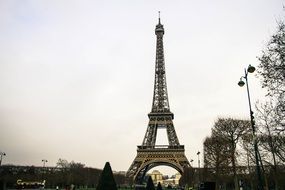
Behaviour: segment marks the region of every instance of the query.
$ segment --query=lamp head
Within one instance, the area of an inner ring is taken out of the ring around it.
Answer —
[[[239,86],[242,87],[243,87],[245,83],[242,79],[242,77],[238,83]]]
[[[247,69],[247,70],[249,73],[253,73],[255,71],[255,67],[250,65],[249,65]]]

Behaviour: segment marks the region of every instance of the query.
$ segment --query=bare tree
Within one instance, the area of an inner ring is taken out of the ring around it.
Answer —
[[[243,163],[242,164],[247,166],[247,172],[249,175],[247,176],[247,180],[248,180],[252,190],[253,188],[254,190],[254,182],[256,182],[255,178],[254,176],[256,172],[256,168],[254,165],[256,164],[254,147],[253,140],[252,130],[248,130],[247,133],[243,134],[243,135],[241,138],[241,154],[240,154],[243,161]]]
[[[228,145],[229,149],[232,168],[233,172],[235,189],[238,190],[239,188],[237,174],[237,168],[236,170],[237,164],[237,159],[236,161],[237,153],[237,145],[242,136],[250,129],[250,121],[230,118],[219,118],[215,123],[213,128],[212,129],[212,137],[223,138],[226,142],[230,143]]]
[[[271,36],[271,38],[268,43],[265,49],[262,53],[261,57],[259,57],[260,64],[258,73],[261,79],[262,83],[262,87],[267,89],[268,95],[275,104],[274,105],[275,122],[277,123],[276,128],[279,132],[284,134],[285,130],[285,71],[285,25],[284,21],[279,21],[277,30],[275,34]]]
[[[56,164],[57,167],[62,168],[69,168],[70,166],[69,162],[65,159],[62,159],[60,157]]]
[[[283,134],[282,136],[278,130],[276,130],[276,126],[280,123],[276,120],[276,116],[274,104],[272,102],[268,102],[264,104],[258,104],[256,107],[257,113],[256,111],[256,115],[257,127],[258,125],[260,135],[259,136],[259,144],[266,156],[263,156],[263,162],[267,165],[272,167],[273,172],[271,177],[273,177],[275,185],[275,189],[278,189],[279,184],[278,179],[279,174],[278,173],[278,165],[284,165],[285,161],[285,138]]]
[[[204,168],[207,170],[207,174],[210,174],[207,178],[216,182],[216,190],[221,185],[222,181],[222,175],[228,175],[228,171],[227,170],[229,167],[230,163],[229,144],[226,139],[222,138],[224,137],[211,136],[206,138],[203,144],[204,148]]]
[[[265,104],[259,104],[256,108],[257,112],[256,113],[256,117],[257,125],[259,130],[260,136],[261,145],[266,151],[271,153],[273,164],[276,168],[276,152],[277,148],[275,142],[274,144],[273,136],[275,136],[275,130],[276,123],[274,117],[275,116],[274,112],[274,108],[272,104],[273,103],[268,102]],[[271,159],[270,161],[265,160],[266,162],[271,163]]]

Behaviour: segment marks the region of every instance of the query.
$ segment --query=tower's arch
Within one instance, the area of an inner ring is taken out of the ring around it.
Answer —
[[[182,174],[184,170],[185,169],[178,164],[174,161],[167,160],[163,159],[159,160],[150,160],[143,164],[141,166],[138,170],[137,174],[135,174],[134,179],[134,181],[139,181],[140,179],[138,178],[144,174],[142,173],[146,173],[153,168],[159,166],[168,166],[174,169],[181,174]]]

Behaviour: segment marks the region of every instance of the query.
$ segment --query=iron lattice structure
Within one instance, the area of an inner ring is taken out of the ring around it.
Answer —
[[[152,108],[150,113],[148,114],[149,120],[146,133],[141,146],[138,146],[137,150],[137,154],[126,175],[134,178],[135,182],[140,182],[143,178],[148,170],[154,167],[161,165],[166,165],[175,168],[178,172],[183,173],[184,168],[190,166],[189,162],[185,155],[184,145],[180,145],[173,123],[174,115],[170,110],[167,89],[165,69],[164,50],[163,45],[163,41],[164,29],[159,17],[159,22],[156,26],[155,33],[157,37],[156,55],[155,70],[155,75],[154,88]],[[156,145],[157,129],[162,128],[166,129],[167,133],[168,141],[168,145]]]

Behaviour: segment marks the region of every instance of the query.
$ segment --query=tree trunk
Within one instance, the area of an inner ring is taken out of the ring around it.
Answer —
[[[277,167],[275,154],[275,150],[272,138],[270,129],[268,127],[269,137],[269,141],[272,155],[273,159],[273,161],[274,167],[273,165],[274,171],[274,176],[275,190],[278,190],[278,185],[277,174],[278,176],[277,171]]]
[[[231,153],[231,158],[233,170],[234,180],[234,184],[235,190],[239,190],[238,178],[237,177],[236,170],[235,155],[235,150],[234,146],[235,147],[233,143],[232,147],[233,145]]]

